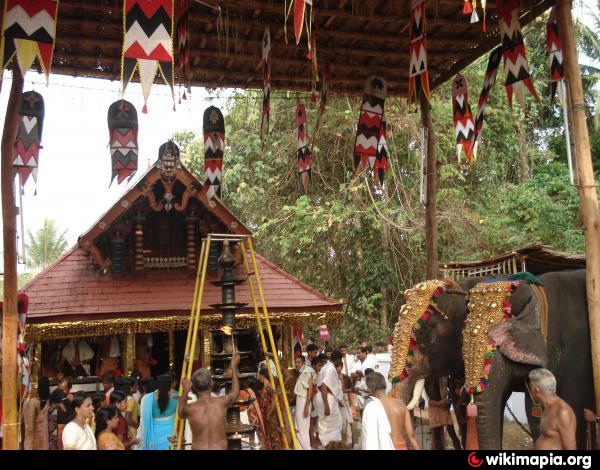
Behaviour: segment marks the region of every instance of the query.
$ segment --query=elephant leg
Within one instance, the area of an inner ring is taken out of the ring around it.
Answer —
[[[502,447],[502,431],[504,418],[503,414],[507,396],[506,394],[511,380],[511,368],[500,351],[496,350],[494,354],[491,371],[489,376],[487,389],[482,393],[476,396],[476,402],[478,410],[478,415],[476,419],[479,448],[483,450],[500,450]]]

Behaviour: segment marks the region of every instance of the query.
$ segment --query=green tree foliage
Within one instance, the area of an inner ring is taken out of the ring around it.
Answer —
[[[65,236],[67,231],[61,231],[56,225],[55,221],[48,219],[44,219],[43,226],[36,232],[35,236],[28,230],[29,243],[26,244],[27,256],[27,264],[31,267],[45,267],[55,260],[65,249],[67,245],[67,241]]]
[[[226,137],[223,198],[227,206],[255,232],[260,252],[289,272],[328,295],[346,301],[344,322],[332,332],[335,340],[354,342],[364,339],[383,344],[392,329],[403,300],[403,291],[424,278],[425,255],[424,210],[419,201],[419,114],[402,99],[387,98],[385,109],[387,121],[390,169],[384,187],[376,189],[369,177],[353,175],[352,154],[361,99],[332,97],[315,138],[316,109],[304,95],[272,93],[270,131],[263,144],[260,140],[261,95],[251,91],[233,95],[225,109]],[[515,102],[512,109],[508,106],[501,67],[486,110],[483,140],[474,165],[457,164],[453,125],[450,82],[437,89],[431,99],[437,145],[439,250],[440,260],[476,260],[532,242],[542,242],[564,251],[583,251],[584,243],[576,189],[569,185],[561,112],[558,102],[550,102],[549,65],[545,50],[545,17],[524,30],[532,75],[541,103],[528,96],[525,108]],[[295,107],[300,100],[307,105],[309,135],[314,159],[309,195],[304,195],[298,183],[295,132]],[[462,72],[468,80],[470,101],[474,115],[488,59],[484,57]],[[187,134],[175,139],[186,144],[183,161],[200,177],[203,157],[201,139]],[[597,78],[588,77],[585,84],[590,123],[594,116]],[[599,161],[598,133],[591,127],[593,160]]]

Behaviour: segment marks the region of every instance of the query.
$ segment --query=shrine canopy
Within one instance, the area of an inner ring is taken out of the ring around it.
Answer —
[[[294,37],[293,11],[287,22],[287,45],[284,31],[286,2],[278,0],[189,0],[189,51],[192,85],[211,88],[263,89],[263,77],[261,65],[262,39],[265,27],[270,27],[271,43],[271,89],[311,91],[311,62],[307,60],[308,44],[306,27],[298,46]],[[331,93],[343,95],[362,95],[366,78],[371,75],[384,76],[388,83],[388,95],[406,96],[408,88],[410,0],[351,1],[347,0],[320,0],[315,3],[312,33],[316,39],[319,74],[325,63],[330,63],[331,77]],[[52,72],[81,77],[92,77],[119,80],[121,76],[121,56],[123,48],[123,0],[60,0]],[[428,0],[426,6],[427,60],[431,90],[440,86],[469,64],[500,44],[495,0],[488,0],[486,4],[486,32],[483,31],[482,9],[477,4],[480,22],[471,23],[471,14],[463,14],[463,0]],[[521,0],[520,21],[523,27],[553,5],[554,0]],[[180,83],[175,66],[175,83]]]
[[[26,285],[22,291],[29,296],[27,335],[34,340],[45,340],[133,333],[152,333],[187,329],[194,292],[197,261],[201,238],[210,233],[249,235],[250,231],[217,198],[207,199],[203,185],[181,165],[173,178],[166,181],[156,164],[130,189],[79,239],[78,244],[67,251]],[[257,262],[270,318],[273,324],[298,325],[335,324],[341,320],[343,303],[320,293],[257,254]],[[208,280],[205,284],[200,323],[203,328],[218,325],[221,319],[220,311],[210,306],[221,303],[221,288],[212,285],[209,281],[218,279],[219,246],[215,242],[209,255]],[[255,317],[248,284],[244,283],[236,288],[237,302],[250,304],[237,310],[236,319],[240,327],[255,327]],[[246,276],[240,267],[241,252],[233,248],[238,264],[236,276]]]

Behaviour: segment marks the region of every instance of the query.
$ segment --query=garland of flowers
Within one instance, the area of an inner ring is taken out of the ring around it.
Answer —
[[[436,303],[438,298],[448,287],[443,281],[434,280],[422,282],[404,293],[406,302],[401,309],[398,321],[394,329],[392,359],[390,374],[391,382],[395,384],[405,379],[408,375],[412,367],[417,346],[416,337],[416,332],[424,326],[434,312],[432,305]]]
[[[494,352],[496,348],[495,342],[488,335],[488,329],[511,318],[511,308],[510,296],[519,284],[518,281],[505,281],[491,282],[481,282],[469,292],[469,301],[467,306],[468,312],[463,332],[463,358],[465,365],[465,390],[472,395],[482,393],[488,386]]]

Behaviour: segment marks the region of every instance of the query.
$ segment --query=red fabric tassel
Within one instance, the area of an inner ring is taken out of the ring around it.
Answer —
[[[145,103],[142,109],[142,113],[146,114],[148,113],[148,109],[146,104]]]
[[[471,14],[473,10],[471,4],[469,0],[465,0],[463,8],[463,13],[464,15]]]

